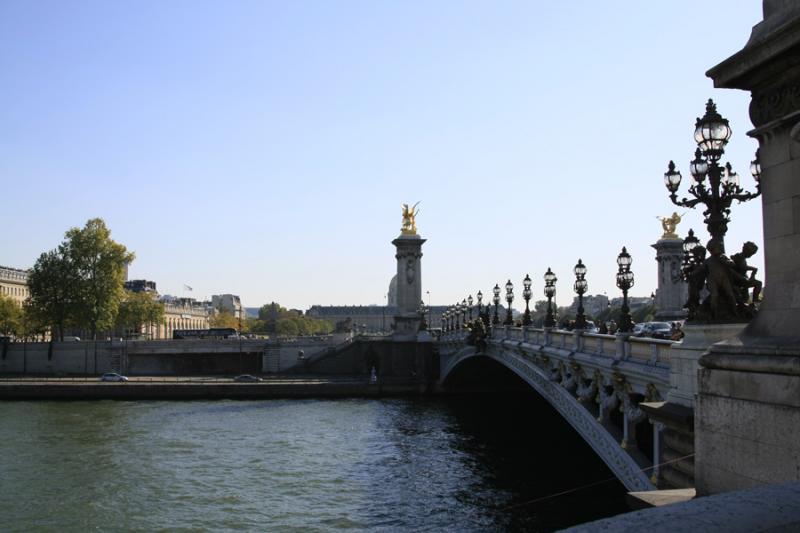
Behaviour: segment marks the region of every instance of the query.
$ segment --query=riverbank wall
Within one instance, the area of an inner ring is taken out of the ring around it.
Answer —
[[[122,340],[25,343],[26,342],[0,343],[0,375],[61,376],[94,376],[109,372],[116,372],[128,375],[160,375],[164,376],[237,374],[248,373],[281,373],[296,366],[300,357],[313,359],[352,343],[351,335],[335,335],[281,339],[212,339],[129,341]]]

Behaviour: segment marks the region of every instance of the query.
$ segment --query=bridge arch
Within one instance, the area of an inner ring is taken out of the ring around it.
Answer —
[[[475,347],[465,346],[443,358],[440,376],[440,381],[443,385],[465,361],[480,357],[489,358],[510,370],[531,387],[561,415],[594,451],[629,491],[640,491],[655,490],[655,486],[642,468],[617,440],[570,392],[548,376],[544,370],[517,352],[490,344],[484,351],[478,352]]]

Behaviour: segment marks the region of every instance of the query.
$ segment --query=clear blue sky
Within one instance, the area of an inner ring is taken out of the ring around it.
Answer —
[[[695,118],[703,114],[706,98],[713,97],[735,131],[726,155],[751,189],[748,167],[757,143],[747,136],[749,95],[741,91],[715,90],[704,71],[741,49],[761,15],[761,2],[750,0],[668,1],[482,1],[113,2],[7,1],[0,3],[0,223],[0,264],[28,269],[41,252],[56,247],[66,230],[98,215],[106,220],[115,238],[137,254],[130,277],[155,280],[161,293],[180,294],[183,283],[193,286],[195,298],[232,291],[251,307],[273,300],[298,309],[315,304],[381,304],[396,266],[391,240],[400,233],[400,203],[421,201],[418,226],[425,239],[422,281],[434,304],[449,304],[511,278],[518,287],[527,272],[534,280],[534,299],[542,295],[542,274],[550,265],[559,277],[559,304],[572,299],[572,267],[580,256],[587,265],[590,293],[619,294],[614,285],[615,257],[624,244],[633,256],[637,295],[648,295],[657,286],[653,244],[662,232],[656,216],[674,212],[661,179],[669,159],[675,159],[688,182]],[[748,239],[762,244],[761,205],[759,201],[735,207],[727,241],[730,253]],[[689,211],[678,231],[683,236],[690,226],[707,238],[700,211]]]

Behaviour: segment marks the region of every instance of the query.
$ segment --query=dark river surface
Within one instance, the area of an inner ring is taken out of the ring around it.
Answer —
[[[615,480],[555,497],[543,497],[614,477],[555,413],[529,394],[469,397],[397,399],[142,402],[0,402],[0,531],[319,531],[348,530],[547,531],[626,511],[623,487]]]

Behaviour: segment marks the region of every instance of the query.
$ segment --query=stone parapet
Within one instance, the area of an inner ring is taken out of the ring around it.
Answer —
[[[697,392],[697,376],[700,358],[714,343],[735,337],[744,329],[745,324],[685,324],[683,328],[685,335],[683,341],[673,344],[670,353],[670,389],[667,397],[668,401],[693,409]]]

